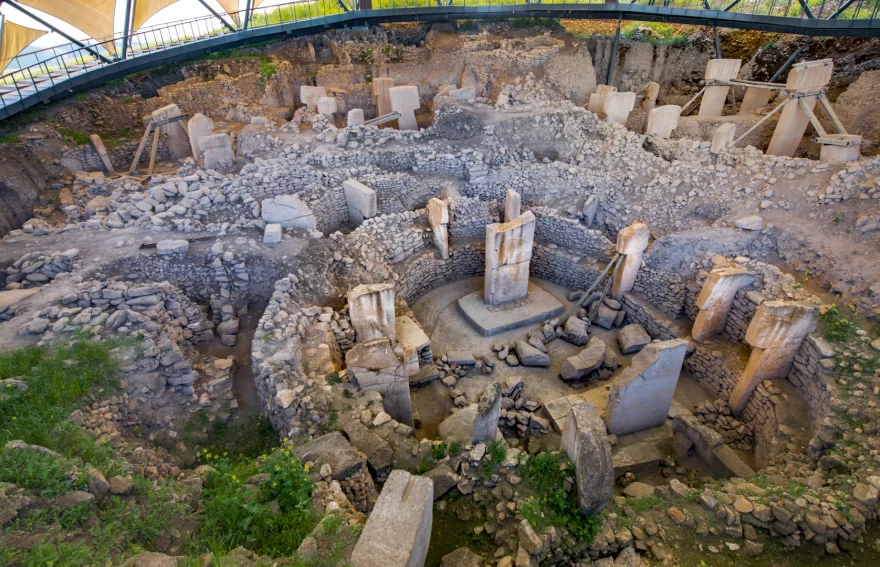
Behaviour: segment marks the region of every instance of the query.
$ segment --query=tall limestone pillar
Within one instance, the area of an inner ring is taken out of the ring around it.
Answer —
[[[523,299],[528,295],[529,270],[534,238],[536,219],[530,210],[509,222],[486,225],[486,263],[484,285],[484,302],[489,305],[498,305],[511,301]]]
[[[504,223],[510,222],[521,214],[521,195],[517,192],[511,189],[506,190],[504,213]]]
[[[393,343],[396,339],[395,294],[393,284],[363,284],[355,287],[348,292],[349,311],[351,322],[356,332],[356,340],[360,343],[376,339],[387,338]]]
[[[695,302],[699,310],[692,329],[691,336],[696,342],[700,343],[720,333],[724,328],[730,311],[738,291],[754,282],[756,276],[744,268],[724,268],[712,271],[706,279]]]
[[[698,112],[698,116],[721,116],[727,99],[730,87],[728,86],[716,85],[718,86],[707,86],[703,94],[700,108]],[[728,81],[736,78],[741,66],[741,59],[714,59],[707,62],[705,77],[706,80],[721,80]]]
[[[793,96],[784,105],[766,153],[767,155],[786,156],[793,156],[805,132],[809,121],[809,117],[800,106],[797,97]],[[817,92],[824,88],[830,81],[834,65],[830,59],[806,62],[793,65],[786,82],[786,89],[794,95],[799,91],[803,93]],[[815,106],[818,99],[817,94],[800,97],[811,111]]]
[[[427,204],[427,213],[429,224],[432,230],[433,236],[433,241],[443,259],[448,259],[449,255],[449,240],[448,233],[449,211],[447,202],[436,198],[431,198]]]
[[[625,255],[622,265],[618,267],[611,288],[611,297],[617,300],[621,300],[625,294],[632,290],[641,264],[644,251],[647,247],[650,234],[648,226],[642,223],[636,223],[619,231],[616,246],[617,252]]]
[[[741,414],[758,384],[766,379],[774,379],[787,376],[790,370],[797,352],[806,336],[814,331],[818,322],[819,310],[815,304],[805,302],[768,301],[759,306],[747,330],[745,341],[752,346],[752,351],[746,367],[731,394],[729,402],[733,414],[737,416]]]

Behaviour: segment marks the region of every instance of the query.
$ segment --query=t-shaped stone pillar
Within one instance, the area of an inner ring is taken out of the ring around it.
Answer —
[[[736,127],[736,123],[725,123],[718,127],[713,135],[710,152],[714,154],[718,154],[733,143],[735,139]]]
[[[307,106],[309,110],[315,111],[317,109],[318,103],[321,98],[327,97],[326,89],[323,87],[317,87],[306,85],[300,87],[300,101]]]
[[[517,192],[509,188],[506,192],[504,214],[504,222],[510,222],[521,214],[521,195]]]
[[[401,115],[398,119],[399,130],[417,130],[418,128],[415,112],[420,106],[418,89],[415,85],[391,87],[388,92],[391,100],[391,105],[392,111],[397,112]]]
[[[188,135],[193,155],[197,160],[202,158],[203,152],[199,145],[200,140],[205,137],[212,135],[214,127],[214,122],[208,117],[200,113],[196,113],[187,123]]]
[[[603,115],[605,111],[605,104],[607,96],[612,93],[616,92],[616,87],[607,85],[597,85],[596,92],[591,94],[588,103],[588,110],[598,115]]]
[[[634,106],[636,94],[632,92],[616,92],[606,95],[604,106],[605,121],[611,124],[615,124],[626,125],[628,117]]]
[[[784,105],[766,153],[767,155],[786,156],[793,156],[805,132],[809,121],[809,117],[800,106],[797,97],[797,91],[817,93],[829,83],[832,75],[833,63],[829,58],[823,60],[806,62],[793,65],[786,82],[786,88],[793,96]],[[815,106],[818,99],[817,95],[799,97],[811,111]]]
[[[377,108],[377,116],[382,116],[392,112],[391,102],[391,98],[389,93],[389,89],[395,86],[394,79],[390,78],[372,78],[372,95],[373,101]]]
[[[432,230],[434,243],[443,259],[448,259],[449,255],[448,227],[449,219],[448,205],[445,201],[435,198],[431,198],[427,204],[427,213],[429,224]]]
[[[484,284],[484,302],[488,305],[498,305],[511,301],[523,299],[528,295],[528,283],[536,220],[534,215],[530,210],[510,222],[491,224],[486,226],[486,264]]]
[[[677,105],[666,105],[654,108],[649,111],[646,126],[645,134],[661,138],[669,138],[673,130],[677,127],[681,111],[681,107]]]
[[[362,183],[354,179],[348,179],[342,183],[348,209],[350,222],[357,226],[361,225],[364,220],[376,216],[377,212],[377,196],[375,191]]]
[[[358,108],[348,111],[347,116],[347,126],[351,126],[360,125],[364,124],[364,113],[363,109]]]
[[[394,300],[394,288],[392,284],[362,284],[354,288],[348,293],[349,311],[352,325],[355,329],[357,336],[357,342],[361,342],[386,337],[392,341],[396,340],[396,324]]]
[[[334,97],[319,97],[317,104],[317,109],[318,113],[324,115],[332,124],[336,118],[334,116],[337,111],[337,99]]]
[[[169,122],[159,127],[160,132],[166,135],[166,143],[171,154],[174,159],[182,159],[192,155],[192,150],[188,139],[183,120]],[[152,121],[158,122],[182,115],[180,108],[175,104],[170,104],[151,112]]]
[[[695,303],[699,310],[692,329],[691,335],[696,342],[701,343],[707,339],[720,333],[726,324],[727,318],[738,291],[754,282],[756,276],[744,268],[723,268],[711,272],[703,284]]]
[[[644,251],[647,247],[650,234],[648,226],[642,223],[636,223],[619,231],[616,246],[617,252],[625,255],[623,262],[617,269],[611,288],[611,297],[617,300],[621,300],[625,294],[632,290],[641,264]]]
[[[716,85],[718,86],[707,86],[703,94],[700,108],[698,112],[698,116],[721,116],[730,87],[728,86]],[[705,77],[706,80],[719,80],[728,81],[736,78],[741,66],[741,59],[714,59],[707,62]]]
[[[758,384],[766,379],[773,379],[787,376],[802,342],[817,326],[819,311],[817,306],[807,302],[767,301],[760,305],[747,330],[745,341],[753,347],[747,366],[730,395],[729,404],[734,415],[740,415]]]
[[[382,393],[384,410],[397,421],[413,427],[414,419],[409,384],[409,377],[419,372],[418,355],[414,347],[397,345],[385,337],[366,341],[361,341],[347,352],[345,358],[348,370],[361,388]]]
[[[649,112],[656,107],[656,103],[659,95],[660,88],[660,84],[655,82],[649,82],[646,88],[646,94],[641,106],[645,112]]]

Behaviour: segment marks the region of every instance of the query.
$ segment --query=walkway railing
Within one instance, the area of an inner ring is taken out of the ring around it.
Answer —
[[[50,48],[15,58],[0,79],[0,120],[28,108],[131,73],[217,51],[278,36],[315,33],[331,27],[354,26],[386,22],[535,17],[639,20],[737,28],[815,36],[880,36],[880,0],[637,0],[621,3],[610,3],[600,0],[315,0],[296,2],[229,15],[212,15],[140,29],[125,36],[121,34],[66,51]],[[38,63],[25,64],[25,60],[37,57]]]

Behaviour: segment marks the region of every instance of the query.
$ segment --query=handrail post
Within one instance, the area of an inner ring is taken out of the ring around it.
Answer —
[[[249,25],[250,16],[252,3],[252,0],[247,0],[246,5],[244,18],[242,26],[243,30],[247,30]]]

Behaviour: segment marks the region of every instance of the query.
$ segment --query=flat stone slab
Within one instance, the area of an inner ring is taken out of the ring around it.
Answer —
[[[449,364],[456,364],[462,366],[471,366],[476,364],[476,361],[472,353],[465,351],[450,351],[446,353],[446,362]]]
[[[458,306],[464,316],[473,327],[484,336],[491,336],[509,330],[536,323],[561,315],[565,307],[552,295],[535,285],[529,284],[527,298],[507,305],[493,306],[486,305],[483,301],[483,292],[474,292],[458,300]]]
[[[652,442],[642,442],[619,448],[614,448],[613,457],[614,477],[618,478],[628,472],[632,472],[637,474],[648,472],[657,468],[664,459],[666,455]]]
[[[23,289],[4,291],[0,292],[0,312],[2,312],[6,309],[15,305],[19,302],[35,294],[39,293],[39,288],[32,288],[28,289]]]
[[[409,378],[409,383],[411,387],[425,385],[440,378],[440,372],[435,364],[432,363],[421,366],[418,373]]]

